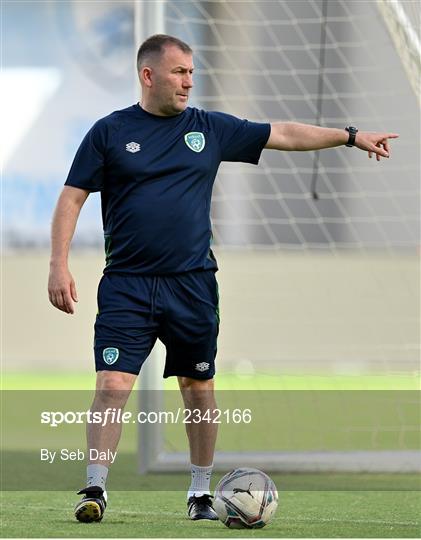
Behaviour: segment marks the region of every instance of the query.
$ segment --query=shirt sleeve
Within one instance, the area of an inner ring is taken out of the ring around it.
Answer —
[[[271,127],[269,123],[258,123],[240,119],[231,115],[219,112],[209,112],[210,121],[220,147],[221,157],[221,161],[244,162],[254,164],[258,164],[261,153],[269,137]]]
[[[102,122],[98,121],[88,132],[82,141],[75,156],[66,181],[65,185],[71,186],[87,190],[92,192],[101,191],[104,184],[104,164],[106,134],[105,126]]]

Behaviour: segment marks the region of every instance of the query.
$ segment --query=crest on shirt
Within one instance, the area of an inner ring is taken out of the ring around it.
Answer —
[[[185,133],[184,139],[187,146],[193,151],[198,153],[202,151],[204,149],[205,145],[205,138],[203,133],[199,132],[190,132],[186,134]]]
[[[127,144],[126,145],[126,151],[133,153],[135,153],[139,151],[140,149],[140,144],[136,142],[131,142]]]

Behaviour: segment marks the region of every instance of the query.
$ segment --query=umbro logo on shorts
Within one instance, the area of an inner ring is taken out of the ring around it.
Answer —
[[[131,142],[126,144],[126,151],[133,153],[135,153],[139,151],[140,149],[140,144],[136,142]]]
[[[195,369],[198,371],[203,372],[209,369],[209,363],[203,362],[196,364]]]

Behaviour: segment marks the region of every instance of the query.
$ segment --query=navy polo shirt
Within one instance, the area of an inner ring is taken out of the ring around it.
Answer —
[[[270,135],[270,124],[250,122],[227,114],[188,108],[178,115],[167,117],[152,115],[136,104],[125,109],[114,112],[96,122],[83,140],[76,154],[65,184],[93,192],[100,190],[106,255],[106,266],[104,272],[163,275],[201,269],[217,269],[216,262],[210,249],[211,237],[210,211],[212,187],[221,161],[238,161],[257,164],[261,153]]]

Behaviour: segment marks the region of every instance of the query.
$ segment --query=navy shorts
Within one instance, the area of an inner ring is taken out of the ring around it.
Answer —
[[[182,376],[198,379],[211,379],[215,373],[215,358],[217,350],[217,338],[219,327],[218,288],[214,270],[205,270],[167,276],[155,276],[127,275],[112,273],[104,274],[98,288],[98,312],[95,324],[95,340],[94,345],[96,370],[110,370],[138,374],[158,338],[162,341],[166,348],[166,362],[163,377]]]

